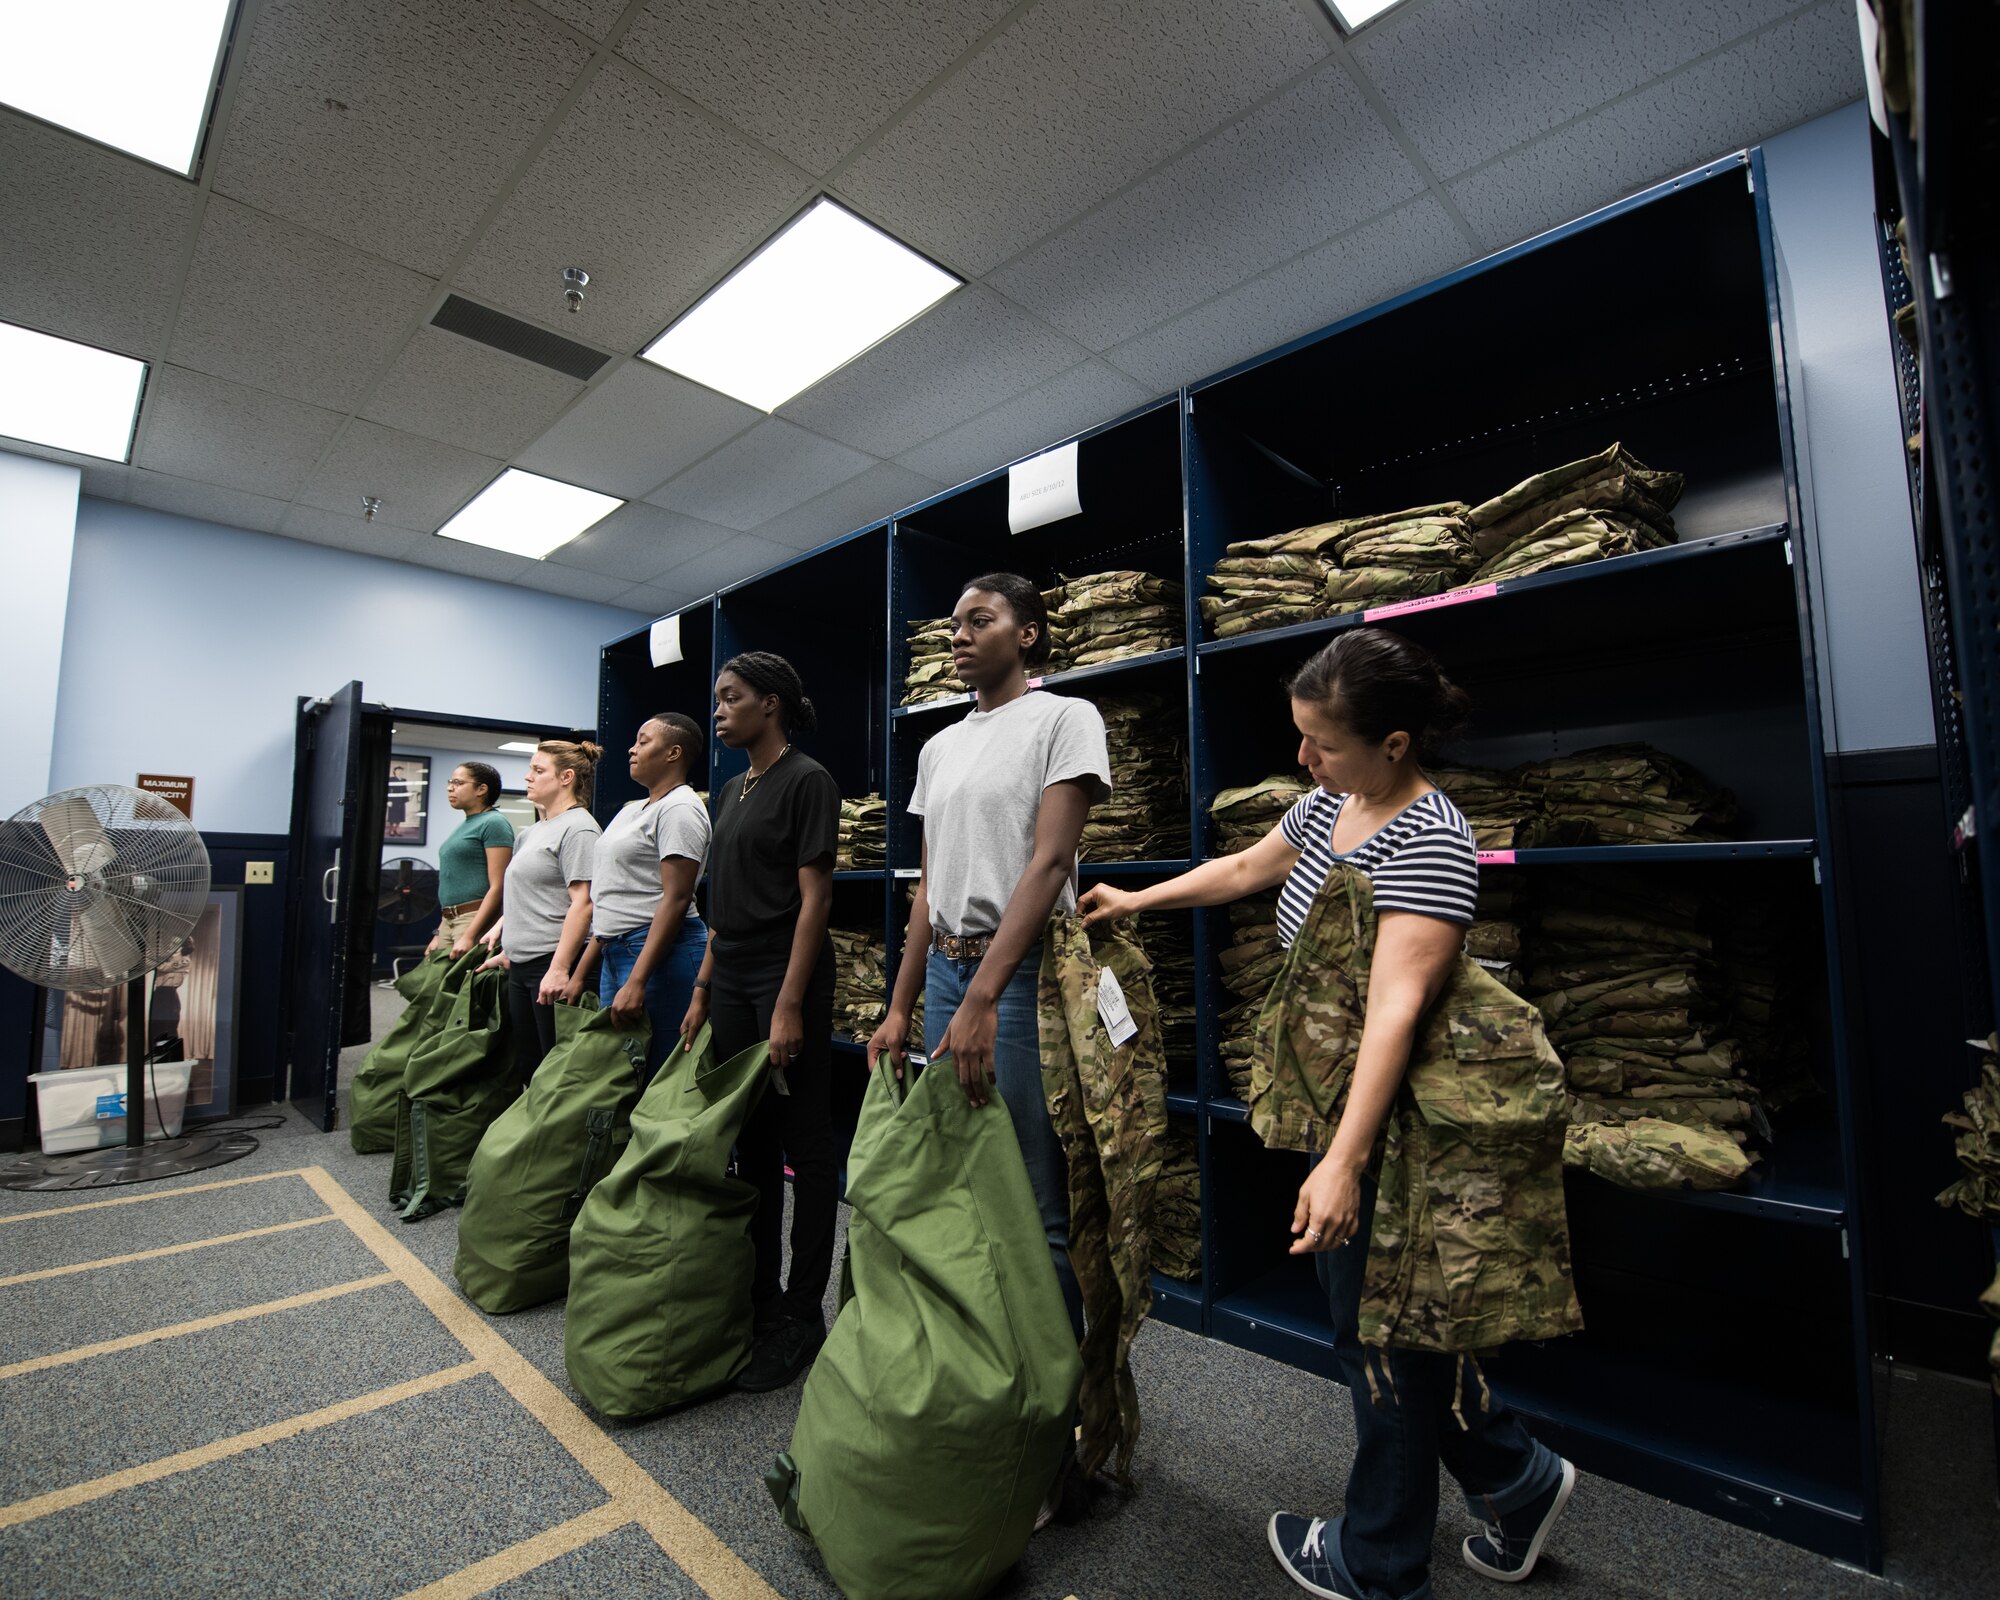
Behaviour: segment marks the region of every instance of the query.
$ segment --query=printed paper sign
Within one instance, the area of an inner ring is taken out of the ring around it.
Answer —
[[[650,627],[650,652],[652,666],[657,667],[680,662],[684,659],[681,640],[680,616],[676,614],[656,620]]]
[[[1138,1031],[1115,973],[1108,967],[1100,968],[1097,1004],[1098,1012],[1114,1047],[1121,1047],[1136,1035]]]
[[[1078,480],[1078,444],[1074,441],[1010,467],[1008,516],[1010,531],[1017,535],[1043,525],[1080,514],[1081,507]]]
[[[1446,607],[1494,597],[1498,591],[1497,581],[1451,591],[1441,594],[1405,600],[1366,610],[1363,614],[1364,621],[1371,622],[1407,614]]]

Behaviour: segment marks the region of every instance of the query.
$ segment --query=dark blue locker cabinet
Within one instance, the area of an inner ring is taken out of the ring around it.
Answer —
[[[713,601],[703,600],[678,613],[682,660],[655,667],[652,663],[651,627],[606,644],[601,652],[598,730],[605,753],[597,778],[593,812],[603,824],[641,793],[627,771],[627,753],[642,721],[651,716],[670,711],[684,712],[706,731],[712,709],[715,629]],[[690,776],[696,788],[712,788],[712,772],[703,770]]]

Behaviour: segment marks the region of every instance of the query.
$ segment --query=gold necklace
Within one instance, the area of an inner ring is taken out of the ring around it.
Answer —
[[[787,743],[762,773],[746,773],[745,779],[739,794],[739,804],[746,800],[756,785],[792,748],[791,744]]]

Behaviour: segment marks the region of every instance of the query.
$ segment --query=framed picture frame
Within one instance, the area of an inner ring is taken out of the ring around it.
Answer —
[[[507,819],[517,838],[519,834],[538,820],[537,812],[522,791],[504,790],[495,804],[495,809]]]
[[[390,757],[383,834],[383,844],[423,845],[427,842],[431,759],[426,756],[393,753]]]
[[[192,1062],[184,1118],[186,1124],[233,1116],[236,1111],[244,888],[240,885],[211,886],[203,913],[182,945],[147,978],[148,1060]],[[41,1071],[123,1064],[127,1061],[127,988],[123,984],[104,991],[46,991]]]

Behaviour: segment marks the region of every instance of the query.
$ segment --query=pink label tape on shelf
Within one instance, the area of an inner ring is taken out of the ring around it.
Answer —
[[[1477,852],[1477,860],[1479,865],[1511,865],[1516,863],[1516,852],[1510,848],[1502,850],[1481,850]]]
[[[1373,622],[1415,612],[1419,612],[1491,598],[1497,595],[1499,586],[1497,581],[1434,595],[1396,602],[1385,606],[1367,609],[1363,614],[1363,622]]]

